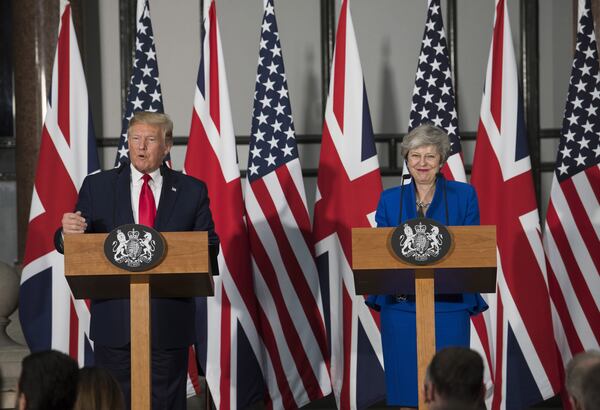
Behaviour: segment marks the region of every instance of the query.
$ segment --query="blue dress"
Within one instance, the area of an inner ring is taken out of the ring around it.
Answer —
[[[418,401],[417,362],[416,348],[415,295],[408,295],[405,300],[398,300],[395,295],[372,295],[367,298],[366,304],[380,312],[382,340],[388,405],[417,407]],[[470,346],[470,316],[485,311],[488,307],[479,294],[471,293],[448,295],[437,295],[435,300],[436,340],[437,350],[450,346]],[[473,187],[464,183],[453,181],[447,181],[442,177],[437,180],[434,196],[425,216],[447,225],[479,225],[479,211],[476,193]],[[402,221],[417,218],[415,188],[412,182],[402,187],[397,187],[385,190],[381,195],[375,217],[378,227],[394,227],[399,225],[399,204],[402,189]],[[444,183],[446,195],[444,200]]]

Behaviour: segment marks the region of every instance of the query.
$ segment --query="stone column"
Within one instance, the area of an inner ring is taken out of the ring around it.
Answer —
[[[17,204],[18,240],[18,258],[21,262],[23,258],[30,207],[41,133],[48,92],[51,85],[52,66],[56,45],[59,16],[59,0],[12,0],[12,7],[15,113]]]

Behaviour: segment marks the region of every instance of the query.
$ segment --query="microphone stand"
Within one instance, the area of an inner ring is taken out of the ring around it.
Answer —
[[[403,201],[404,188],[405,182],[406,180],[411,178],[410,174],[403,174],[401,177],[401,186],[400,190],[401,190],[400,196],[399,213],[398,225],[399,227],[402,221]]]
[[[446,183],[447,181],[442,172],[438,172],[436,175],[436,179],[441,178],[442,180],[443,196],[445,208],[446,222],[446,226],[450,225],[449,224],[449,214],[448,207]]]

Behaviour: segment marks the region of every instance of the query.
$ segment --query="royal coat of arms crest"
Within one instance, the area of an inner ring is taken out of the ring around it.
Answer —
[[[433,220],[426,218],[419,218],[407,221],[400,226],[396,228],[392,235],[391,244],[394,251],[398,257],[407,262],[415,264],[426,264],[434,262],[442,258],[449,251],[451,238],[449,232],[445,226]]]
[[[154,266],[161,259],[164,252],[164,243],[159,233],[153,229],[143,225],[132,224],[121,226],[112,231],[107,238],[105,245],[105,256],[115,265],[128,270],[138,271],[149,269]]]

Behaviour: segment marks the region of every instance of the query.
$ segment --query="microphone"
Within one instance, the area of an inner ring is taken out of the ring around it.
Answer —
[[[410,174],[403,174],[401,177],[401,188],[400,186],[401,191],[400,195],[399,212],[398,226],[401,224],[402,220],[403,200],[404,188],[405,182],[406,180],[411,178]]]
[[[436,175],[436,179],[441,177],[442,181],[443,196],[445,208],[446,222],[446,226],[450,225],[449,224],[449,216],[448,205],[446,187],[446,183],[447,181],[444,176],[442,172],[438,171]]]

